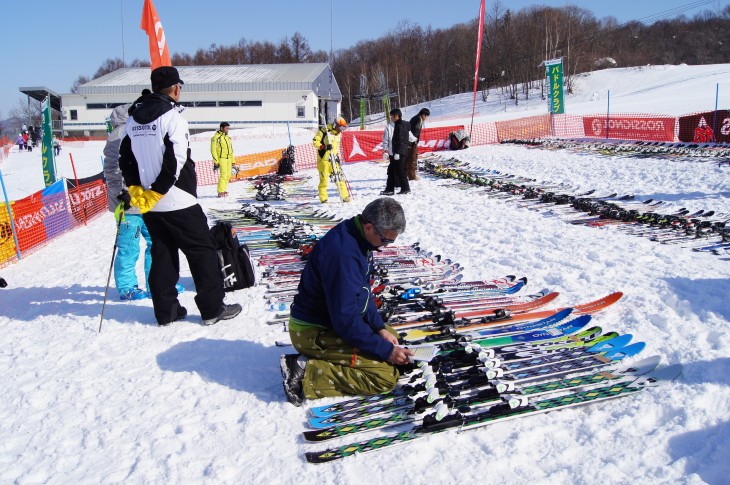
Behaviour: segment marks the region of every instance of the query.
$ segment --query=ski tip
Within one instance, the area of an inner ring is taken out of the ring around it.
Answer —
[[[336,460],[340,458],[340,456],[333,452],[324,451],[326,452],[305,452],[305,457],[308,463],[319,464],[328,462]]]
[[[641,375],[645,374],[655,369],[661,361],[661,356],[657,355],[654,355],[629,364],[627,364],[617,369],[618,373],[626,374]]]
[[[673,381],[681,375],[683,368],[682,364],[675,364],[660,369],[649,374],[640,377],[631,385],[634,387],[653,387],[668,383]]]

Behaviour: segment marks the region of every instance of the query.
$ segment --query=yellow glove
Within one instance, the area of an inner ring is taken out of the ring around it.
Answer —
[[[131,198],[131,205],[137,207],[143,214],[151,210],[155,205],[164,195],[151,190],[145,190],[138,186],[130,186],[128,190]]]

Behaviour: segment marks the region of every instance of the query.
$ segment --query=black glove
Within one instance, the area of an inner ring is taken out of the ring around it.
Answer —
[[[129,193],[125,188],[117,197],[117,200],[124,203],[124,209],[128,211],[131,207],[131,197]]]

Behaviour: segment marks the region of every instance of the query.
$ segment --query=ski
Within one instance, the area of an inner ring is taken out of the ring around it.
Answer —
[[[482,412],[457,411],[439,420],[435,414],[426,415],[421,424],[396,434],[379,437],[317,452],[305,452],[306,460],[311,463],[323,463],[347,457],[355,454],[373,451],[405,443],[434,434],[450,430],[456,430],[460,432],[485,426],[497,421],[538,414],[560,409],[582,405],[635,394],[645,388],[661,385],[672,381],[678,377],[683,366],[676,364],[642,376],[627,376],[617,382],[612,381],[606,386],[570,392],[564,395],[532,400],[528,398],[514,399],[507,403],[494,406]]]
[[[654,370],[661,360],[659,356],[653,356],[634,363],[622,366],[615,369],[596,372],[590,371],[573,375],[568,378],[557,379],[521,386],[510,386],[500,383],[492,383],[477,389],[477,393],[454,397],[449,394],[437,395],[434,399],[429,396],[413,398],[405,397],[382,404],[375,404],[368,407],[324,417],[311,417],[307,423],[316,430],[303,432],[304,438],[308,441],[323,441],[374,429],[388,427],[408,421],[420,421],[425,415],[436,407],[441,408],[437,403],[445,403],[451,409],[460,409],[464,406],[481,407],[498,404],[507,401],[515,396],[524,396],[535,397],[565,390],[605,384],[605,382],[630,375],[636,376],[643,375]],[[379,417],[389,412],[389,416]]]

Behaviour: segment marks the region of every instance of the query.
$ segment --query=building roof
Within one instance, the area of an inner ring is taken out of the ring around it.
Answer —
[[[58,94],[46,87],[42,86],[37,86],[35,87],[20,87],[19,91],[36,100],[42,102],[46,97],[50,97],[50,104],[53,109],[60,111],[61,109],[61,98]]]
[[[329,77],[330,69],[328,63],[298,63],[296,64],[266,64],[211,66],[181,66],[177,68],[184,83],[186,92],[249,91],[319,90],[313,88],[316,83],[327,82],[323,76]],[[122,68],[81,85],[78,88],[78,94],[116,94],[139,93],[142,89],[150,87],[150,67]],[[338,94],[340,94],[333,77],[331,82]]]

